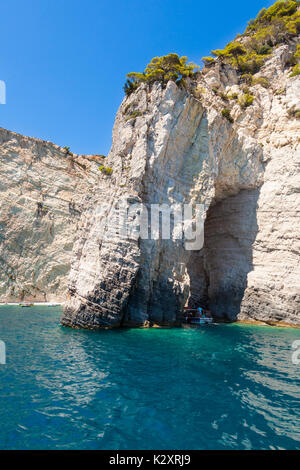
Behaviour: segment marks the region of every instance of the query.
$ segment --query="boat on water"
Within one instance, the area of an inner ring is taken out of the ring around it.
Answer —
[[[182,321],[183,326],[187,325],[200,326],[213,323],[213,319],[209,310],[202,307],[193,308],[189,307],[185,307],[184,310]]]
[[[32,307],[35,305],[32,303],[20,303],[19,306],[23,307],[22,308],[28,307]]]

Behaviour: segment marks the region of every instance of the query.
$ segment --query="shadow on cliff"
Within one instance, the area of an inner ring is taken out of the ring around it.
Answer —
[[[187,270],[190,278],[190,305],[202,304],[210,308],[214,317],[218,319],[234,321],[239,313],[246,288],[248,273],[253,270],[253,246],[258,232],[257,217],[257,203],[260,189],[242,190],[236,195],[231,196],[211,206],[208,211],[204,229],[204,247],[199,252],[192,252],[187,266]]]

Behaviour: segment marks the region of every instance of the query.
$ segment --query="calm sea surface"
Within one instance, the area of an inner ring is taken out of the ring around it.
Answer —
[[[59,323],[61,308],[38,307],[26,308],[8,306],[0,308],[0,340],[5,341],[7,350],[7,364],[0,367],[0,449],[300,449],[300,366],[292,363],[292,342],[300,338],[300,330],[246,325],[210,325],[196,329],[144,330],[139,329],[95,332],[73,330],[61,327]]]

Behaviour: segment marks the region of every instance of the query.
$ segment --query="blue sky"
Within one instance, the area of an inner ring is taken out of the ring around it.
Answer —
[[[1,0],[0,27],[1,49],[0,79],[5,81],[7,89],[7,104],[0,106],[0,126],[27,135],[52,141],[62,146],[70,146],[75,153],[96,153],[107,154],[111,144],[111,135],[115,114],[124,96],[123,87],[126,73],[143,70],[152,57],[174,52],[188,56],[190,60],[200,64],[202,56],[208,55],[211,49],[221,48],[239,32],[243,32],[249,19],[255,17],[261,8],[270,6],[274,1],[254,0],[247,2],[232,0],[222,1],[166,0]]]

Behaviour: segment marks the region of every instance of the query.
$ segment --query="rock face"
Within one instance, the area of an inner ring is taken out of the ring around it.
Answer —
[[[74,258],[69,280],[69,296],[62,318],[62,325],[96,329],[101,327],[175,325],[180,322],[182,307],[188,303],[205,303],[219,319],[253,319],[271,322],[300,323],[299,197],[300,123],[293,111],[300,108],[300,76],[290,78],[287,62],[297,45],[279,46],[257,76],[267,77],[270,87],[265,88],[258,84],[250,88],[255,97],[253,105],[243,109],[234,98],[229,103],[234,123],[230,123],[220,112],[229,104],[223,100],[222,93],[242,93],[238,76],[233,68],[217,65],[200,74],[197,82],[186,91],[170,81],[164,90],[158,83],[150,90],[144,85],[123,101],[115,120],[112,149],[108,158],[108,166],[113,168],[112,176],[102,174],[100,183],[84,206],[73,254]],[[139,201],[149,208],[151,204],[203,204],[205,208],[204,245],[200,250],[187,250],[182,240],[142,239],[138,232],[139,218],[132,213],[129,223],[131,235],[125,239],[120,233],[109,234],[121,214],[115,209],[126,199],[130,207]]]
[[[83,206],[99,176],[96,162],[90,158],[71,155],[56,145],[36,139],[26,137],[0,128],[0,297],[0,302],[35,301],[64,301],[66,297],[66,284],[71,262],[73,242]]]

